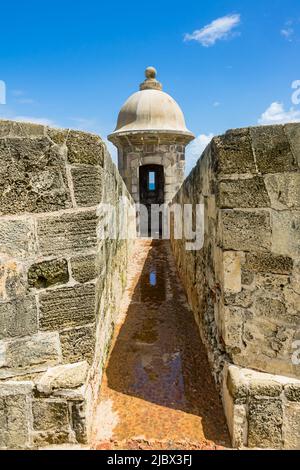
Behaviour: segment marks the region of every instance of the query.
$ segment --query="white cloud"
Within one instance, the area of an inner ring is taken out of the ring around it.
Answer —
[[[196,139],[187,146],[186,151],[186,173],[188,174],[196,164],[198,160],[207,146],[210,142],[214,135],[213,133],[207,134],[209,135],[203,134],[199,135]]]
[[[257,122],[262,125],[277,124],[281,124],[291,122],[300,122],[300,111],[292,107],[287,111],[284,108],[284,104],[277,102],[273,102],[261,116]]]
[[[184,38],[185,41],[189,41],[194,40],[200,43],[202,46],[207,47],[213,46],[217,40],[224,40],[230,38],[234,33],[231,31],[240,24],[241,18],[240,14],[232,14],[217,19],[212,22],[201,29],[195,31],[191,34],[186,34]]]
[[[281,30],[281,35],[290,42],[292,42],[292,38],[294,34],[294,29],[290,27],[286,27]]]
[[[213,104],[213,107],[218,107],[222,104],[218,101],[215,101]]]
[[[59,127],[56,123],[51,120],[47,118],[40,117],[22,116],[16,116],[12,118],[13,120],[21,122],[29,122],[35,124],[41,124],[46,126]]]

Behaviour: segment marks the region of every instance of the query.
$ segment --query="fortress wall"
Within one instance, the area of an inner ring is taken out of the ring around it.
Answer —
[[[101,374],[109,348],[119,303],[126,280],[126,269],[131,246],[130,240],[102,240],[100,236],[107,222],[99,207],[101,201],[115,206],[120,196],[129,195],[102,141],[98,136],[72,130],[51,129],[43,126],[5,121],[0,121],[0,448],[27,448],[69,442],[86,443],[101,379]],[[133,236],[135,229],[133,220],[130,229]]]
[[[176,196],[174,202],[181,204],[202,203],[205,208],[205,226],[204,247],[199,251],[185,251],[185,240],[172,240],[172,245],[178,268],[210,359],[215,379],[221,390],[228,422],[234,445],[254,447],[296,448],[300,446],[300,355],[295,348],[300,337],[300,124],[231,130],[222,136],[214,138]]]

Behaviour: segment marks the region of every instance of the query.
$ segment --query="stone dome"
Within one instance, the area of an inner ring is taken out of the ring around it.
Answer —
[[[114,136],[123,135],[140,132],[170,133],[179,134],[187,137],[187,140],[192,140],[195,136],[187,129],[183,113],[179,106],[173,98],[162,90],[162,86],[156,79],[156,70],[149,66],[146,70],[146,79],[140,86],[140,91],[132,94],[122,107],[119,114],[116,129],[109,137],[112,141]]]

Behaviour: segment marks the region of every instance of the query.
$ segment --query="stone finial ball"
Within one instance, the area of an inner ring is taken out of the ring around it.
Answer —
[[[145,70],[145,75],[147,79],[155,79],[157,74],[157,72],[155,68],[153,67],[147,67],[146,72]]]

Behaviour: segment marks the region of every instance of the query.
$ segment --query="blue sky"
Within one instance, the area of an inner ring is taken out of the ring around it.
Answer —
[[[300,0],[178,1],[144,2],[139,0],[126,2],[52,0],[47,3],[35,0],[21,1],[1,3],[0,44],[0,80],[5,81],[7,91],[6,104],[0,104],[0,117],[24,119],[97,132],[104,137],[114,129],[119,109],[128,96],[137,90],[146,66],[155,66],[165,91],[171,94],[180,104],[185,114],[188,126],[198,138],[188,151],[187,164],[188,171],[211,135],[219,134],[230,128],[300,119],[300,105],[291,103],[292,83],[300,78]]]

